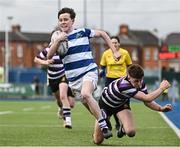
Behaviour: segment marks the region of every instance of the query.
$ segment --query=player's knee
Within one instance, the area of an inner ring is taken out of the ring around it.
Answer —
[[[94,144],[99,145],[103,142],[104,139],[102,139],[104,138],[98,135],[93,135],[93,140]]]
[[[70,103],[70,107],[73,108],[74,108],[74,104]]]
[[[81,95],[85,102],[86,101],[92,96],[88,93],[84,92],[83,93],[82,91]]]
[[[74,108],[75,104],[75,100],[71,98],[69,98],[69,103],[71,108]]]
[[[126,135],[130,137],[134,137],[136,133],[137,132],[133,129],[129,130],[127,130],[126,133]]]
[[[99,145],[104,141],[102,140],[93,140],[94,144]]]

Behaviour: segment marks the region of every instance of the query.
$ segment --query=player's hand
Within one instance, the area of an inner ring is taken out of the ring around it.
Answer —
[[[118,52],[120,51],[114,51],[113,54],[115,61],[119,61],[121,57],[120,53]]]
[[[167,80],[163,80],[160,85],[160,87],[163,91],[169,88],[171,85]]]
[[[51,64],[55,61],[52,59],[48,59],[46,60],[47,64],[47,65]]]
[[[162,107],[162,112],[167,112],[172,110],[173,108],[171,104],[166,104],[166,105]]]
[[[60,42],[67,41],[67,33],[63,32],[60,32],[57,38],[58,41]]]

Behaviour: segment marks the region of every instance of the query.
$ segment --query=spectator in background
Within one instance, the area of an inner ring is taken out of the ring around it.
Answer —
[[[0,66],[0,83],[4,83],[4,68]]]
[[[174,106],[177,99],[179,96],[179,90],[178,83],[176,79],[173,79],[172,84],[172,88],[171,86],[169,94],[172,100],[172,103]]]
[[[101,59],[100,64],[101,68],[100,72],[100,76],[101,78],[104,74],[105,76],[105,85],[106,87],[113,81],[117,79],[126,75],[127,74],[126,71],[127,67],[131,65],[132,63],[131,57],[130,56],[127,50],[120,48],[120,41],[118,37],[116,36],[112,36],[111,39],[112,44],[113,44],[116,49],[121,55],[121,57],[119,61],[117,61],[113,58],[113,54],[111,49],[109,49],[105,51],[104,52]],[[120,123],[116,115],[114,115],[114,116],[116,123],[115,127],[118,131],[119,129]]]
[[[37,75],[36,74],[33,78],[32,82],[33,86],[33,89],[35,93],[35,95],[40,95],[40,83],[39,79]]]

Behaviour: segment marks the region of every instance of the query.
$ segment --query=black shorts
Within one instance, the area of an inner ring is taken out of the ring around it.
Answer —
[[[57,79],[49,79],[49,86],[54,94],[56,92],[59,90],[59,84],[62,83],[67,83],[68,84],[68,81],[64,75],[63,77],[61,77]],[[68,86],[68,96],[70,96],[74,97],[74,95],[70,87]]]
[[[113,108],[104,103],[100,97],[99,102],[100,109],[103,109],[106,113],[108,117],[110,117],[115,114],[125,109],[127,109],[131,110],[130,105],[130,99],[125,103],[121,106],[119,107]]]

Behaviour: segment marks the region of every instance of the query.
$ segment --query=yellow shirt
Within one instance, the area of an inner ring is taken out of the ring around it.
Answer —
[[[126,70],[127,66],[132,64],[132,61],[129,54],[127,50],[120,48],[119,51],[121,55],[121,57],[119,61],[115,61],[113,57],[113,54],[111,49],[106,50],[103,54],[101,59],[100,64],[101,66],[105,66],[106,68],[106,77],[113,78],[118,78],[126,75]]]

